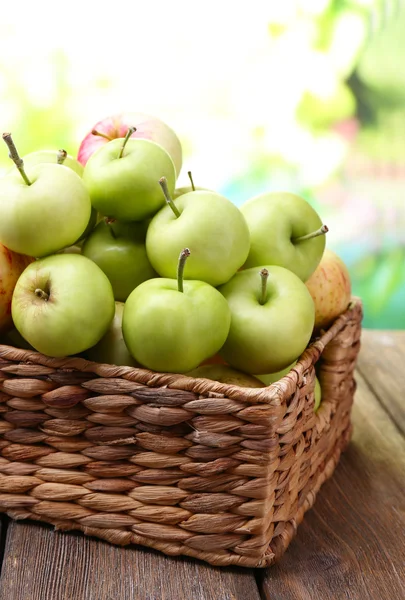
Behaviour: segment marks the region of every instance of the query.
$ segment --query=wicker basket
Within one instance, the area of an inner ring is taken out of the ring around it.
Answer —
[[[284,553],[305,513],[311,506],[322,483],[331,475],[351,435],[350,413],[355,387],[353,373],[360,343],[362,309],[360,301],[355,298],[349,308],[322,337],[310,345],[289,375],[267,388],[251,389],[178,375],[154,373],[146,370],[97,364],[76,358],[55,359],[33,352],[0,345],[0,510],[15,519],[33,519],[53,524],[59,530],[80,530],[118,545],[137,544],[152,547],[170,555],[189,555],[216,565],[269,566]],[[314,366],[316,362],[323,393],[321,408],[314,414]]]

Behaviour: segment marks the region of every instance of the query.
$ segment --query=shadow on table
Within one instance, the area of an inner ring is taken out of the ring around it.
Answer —
[[[353,440],[344,454],[332,478],[325,483],[318,494],[314,507],[308,512],[299,527],[297,535],[279,563],[264,571],[255,571],[258,585],[265,600],[341,600],[362,600],[366,598],[396,598],[405,597],[404,545],[401,531],[405,531],[405,496],[400,472],[393,463],[375,453],[369,453],[365,447]],[[390,529],[394,522],[398,536]],[[395,592],[395,580],[398,580],[398,592]],[[374,596],[369,594],[372,587]]]

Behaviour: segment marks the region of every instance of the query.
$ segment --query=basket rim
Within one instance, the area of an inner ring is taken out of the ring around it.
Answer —
[[[119,366],[89,361],[83,358],[71,357],[55,358],[47,356],[35,351],[20,349],[7,345],[0,344],[0,359],[39,365],[71,371],[89,372],[104,378],[121,378],[150,387],[165,387],[176,390],[189,391],[200,394],[222,397],[258,404],[280,405],[286,396],[293,394],[304,373],[310,366],[315,364],[326,346],[346,325],[352,319],[361,321],[363,312],[361,299],[353,296],[347,308],[333,323],[326,331],[321,330],[321,335],[312,340],[289,373],[276,382],[266,387],[260,388],[252,388],[218,382],[204,378],[194,378],[183,374],[161,373],[142,368]]]

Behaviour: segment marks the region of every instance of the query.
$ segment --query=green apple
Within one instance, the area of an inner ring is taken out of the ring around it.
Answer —
[[[196,186],[195,187],[191,171],[188,171],[188,176],[190,180],[190,184],[189,186],[185,186],[178,188],[175,189],[173,195],[173,200],[175,200],[182,195],[195,191],[212,191],[207,188]]]
[[[174,191],[173,196],[173,200],[176,200],[181,196],[188,193],[196,191],[212,191],[210,189],[198,186],[193,187],[191,186],[182,186],[184,187],[176,188]]]
[[[124,221],[139,221],[152,217],[166,202],[159,186],[159,178],[163,176],[167,178],[169,188],[173,193],[176,179],[176,171],[172,160],[167,151],[157,144],[149,140],[138,138],[129,138],[135,129],[130,128],[125,139],[119,138],[110,141],[98,149],[95,153],[91,155],[84,169],[83,179],[89,191],[93,207],[103,215]]]
[[[289,373],[296,363],[298,361],[295,361],[285,369],[275,373],[263,375],[256,375],[256,379],[257,378],[267,386],[278,381],[283,377]],[[317,377],[315,377],[315,387],[314,392],[315,396],[314,409],[315,413],[317,411],[321,402],[321,389],[319,381]]]
[[[16,328],[26,341],[38,351],[49,356],[60,357],[79,353],[96,344],[106,332],[114,316],[115,304],[111,285],[106,276],[95,263],[83,256],[75,254],[58,254],[35,261],[26,268],[18,280],[14,292],[12,302],[12,317]]]
[[[283,192],[274,192],[259,195],[242,205],[241,209],[250,230],[251,244],[249,255],[243,268],[248,268],[265,265],[275,265],[287,268],[296,274],[302,281],[306,281],[316,268],[320,261],[325,247],[325,233],[329,230],[322,223],[320,217],[307,201],[297,195]]]
[[[143,282],[157,276],[148,259],[146,252],[145,241],[146,229],[144,223],[123,223],[107,219],[98,224],[83,244],[82,254],[95,262],[104,272],[110,280],[116,300],[125,301],[134,288]]]
[[[43,163],[33,166],[26,171],[9,134],[3,134],[3,139],[9,147],[11,156],[18,168],[0,179],[0,242],[13,251],[35,257],[43,257],[75,243],[89,223],[91,208],[90,198],[82,179],[71,169],[62,165]]]
[[[87,238],[88,236],[93,230],[96,225],[98,217],[98,214],[94,207],[91,207],[91,211],[89,220],[87,225],[84,231],[80,237],[76,240],[76,244],[77,244]]]
[[[313,330],[315,311],[312,299],[304,283],[291,271],[279,266],[264,266],[260,271],[256,268],[240,271],[227,283],[219,288],[229,304],[232,316],[230,331],[226,342],[219,353],[230,366],[253,374],[272,373],[286,368],[304,351],[310,339]]]
[[[195,280],[183,282],[183,271],[185,261],[190,252],[187,248],[180,253],[177,280],[165,278],[148,280],[133,290],[125,303],[123,319],[123,335],[128,349],[137,362],[154,371],[185,373],[197,367],[202,361],[216,353],[223,345],[227,337],[230,324],[230,314],[229,307],[225,299],[215,288],[204,282]]]
[[[80,245],[76,244],[75,245],[69,246],[59,251],[58,254],[80,254],[82,253],[82,249]]]
[[[29,168],[36,165],[46,163],[63,165],[73,170],[78,175],[82,177],[84,168],[78,161],[68,154],[65,150],[62,149],[57,151],[53,150],[42,150],[31,153],[23,157],[24,165],[25,169]],[[92,230],[95,226],[97,221],[97,211],[92,207],[89,221],[86,228],[77,241],[78,242],[85,238]]]
[[[150,263],[161,277],[176,278],[176,259],[181,249],[187,246],[192,250],[192,255],[187,262],[184,275],[186,279],[194,279],[204,281],[212,285],[217,286],[228,281],[245,262],[249,251],[249,232],[244,217],[236,206],[224,197],[214,192],[204,191],[196,191],[180,196],[174,204],[172,200],[163,179],[161,183],[168,203],[151,219],[146,238],[146,248]]]
[[[40,150],[28,154],[23,157],[25,168],[28,168],[40,164],[46,163],[57,164],[61,164],[73,170],[78,175],[82,177],[84,168],[76,159],[71,156],[64,150]]]
[[[314,409],[315,413],[319,408],[321,403],[322,397],[322,392],[321,388],[320,383],[317,377],[315,379],[315,388],[314,392],[315,396]]]
[[[273,373],[263,374],[256,374],[256,378],[263,382],[267,386],[268,386],[275,382],[279,380],[283,377],[288,374],[295,365],[297,361],[296,360],[284,369]]]
[[[204,378],[216,381],[222,383],[244,387],[258,388],[265,387],[263,383],[257,378],[232,368],[226,365],[203,365],[185,374],[194,378]]]
[[[122,328],[122,319],[124,307],[124,303],[120,302],[115,302],[115,315],[106,333],[96,345],[88,349],[85,353],[86,358],[95,362],[126,366],[139,366],[128,351],[123,337]]]

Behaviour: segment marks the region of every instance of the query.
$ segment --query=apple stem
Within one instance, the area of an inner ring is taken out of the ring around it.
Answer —
[[[167,178],[164,177],[160,178],[159,183],[161,187],[167,203],[175,214],[176,218],[180,217],[180,213],[173,200],[170,195],[167,184]]]
[[[114,138],[112,138],[105,134],[96,130],[97,129],[93,129],[91,132],[92,135],[98,136],[104,138],[109,141],[110,141]]]
[[[15,164],[24,180],[27,185],[31,185],[31,182],[25,172],[23,159],[19,155],[17,149],[12,139],[11,133],[3,133],[2,137],[9,149],[9,157]]]
[[[116,234],[113,229],[112,226],[112,224],[116,222],[116,219],[112,217],[105,217],[104,220],[107,225],[108,225],[111,236],[115,239],[117,238]]]
[[[129,127],[124,139],[123,144],[122,144],[118,158],[122,158],[125,147],[128,141],[132,134],[136,131],[136,127],[131,127],[133,126]]]
[[[39,288],[37,288],[34,293],[37,297],[42,299],[46,301],[48,301],[49,297],[49,294],[48,294],[43,290]]]
[[[327,226],[326,225],[322,225],[319,229],[315,231],[305,235],[295,238],[293,238],[293,242],[301,242],[307,240],[326,234],[329,230]]]
[[[189,249],[188,248],[184,248],[181,252],[179,256],[178,269],[177,273],[178,291],[182,293],[183,293],[183,276],[185,264],[187,259],[190,255],[191,253]]]
[[[62,149],[59,149],[57,155],[57,164],[62,165],[64,162],[67,156],[67,154],[66,150]]]
[[[192,191],[195,191],[195,186],[193,180],[192,174],[191,171],[188,171],[188,176],[190,180],[192,188]]]
[[[267,299],[267,282],[269,275],[269,271],[265,268],[264,268],[260,270],[261,284],[261,293],[259,302],[262,306],[266,303]]]

